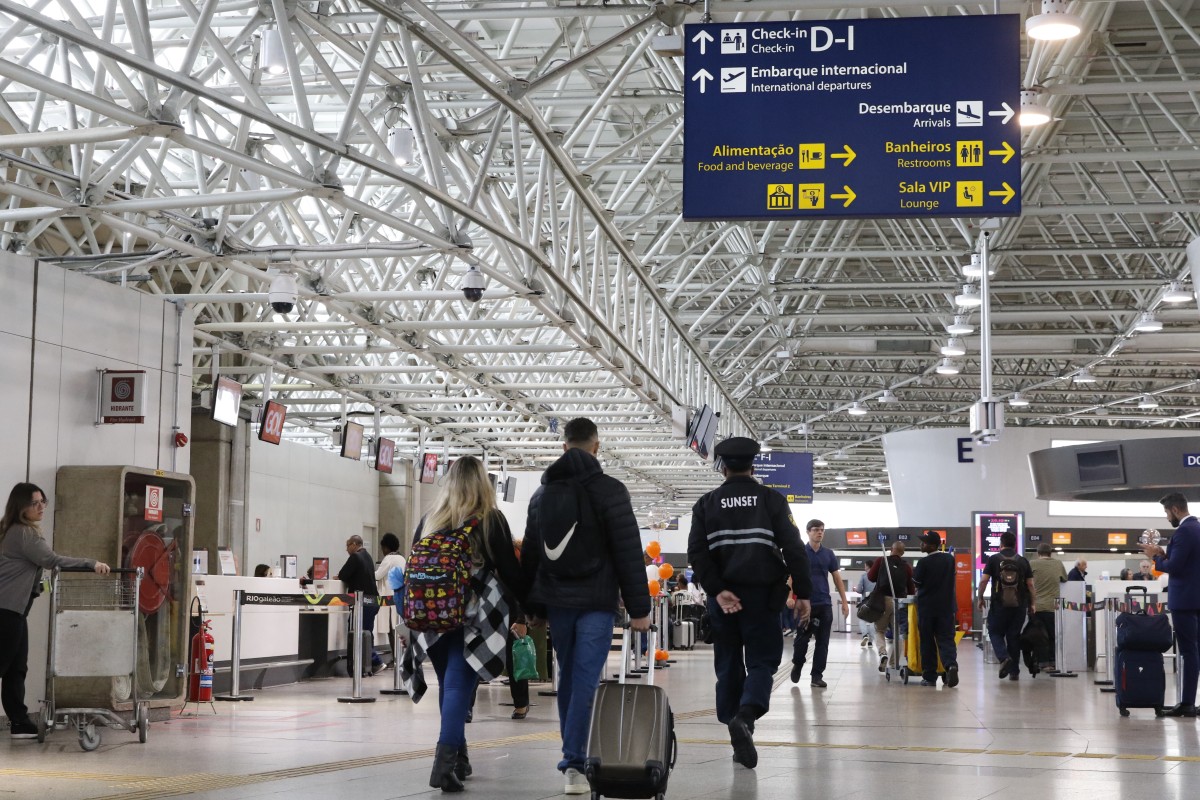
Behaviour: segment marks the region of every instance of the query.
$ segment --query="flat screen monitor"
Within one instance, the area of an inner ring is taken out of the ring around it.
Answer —
[[[211,414],[214,421],[233,427],[237,427],[242,395],[242,385],[227,377],[218,377],[213,394]]]
[[[377,471],[389,474],[393,472],[393,466],[395,446],[394,440],[381,437],[378,442],[376,450],[375,467]]]
[[[1079,484],[1084,486],[1105,485],[1125,485],[1125,479],[1121,447],[1118,443],[1105,446],[1076,451]]]
[[[280,444],[286,416],[286,408],[283,404],[273,401],[267,401],[263,410],[259,428],[258,437],[261,441],[277,445]]]
[[[438,467],[438,456],[434,453],[425,453],[422,458],[422,462],[420,478],[420,483],[427,484],[432,484],[436,482]]]
[[[705,404],[693,419],[688,434],[688,447],[705,459],[709,458],[712,450],[713,440],[716,433],[718,418],[709,405]]]
[[[351,422],[347,422],[344,427],[343,431],[341,451],[341,457],[357,460],[361,460],[361,453],[364,436],[364,427],[360,424]]]

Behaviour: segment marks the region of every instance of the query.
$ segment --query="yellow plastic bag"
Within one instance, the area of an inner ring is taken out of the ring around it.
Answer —
[[[920,655],[920,647],[917,617],[917,610],[915,605],[909,605],[908,609],[909,629],[906,646],[907,664],[910,673],[920,675],[923,671]],[[955,647],[960,643],[965,633],[961,630],[955,630]],[[945,670],[939,654],[937,669],[937,673],[943,673]]]

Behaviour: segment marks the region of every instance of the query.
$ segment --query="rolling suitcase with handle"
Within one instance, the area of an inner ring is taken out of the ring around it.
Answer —
[[[1165,673],[1162,656],[1159,652],[1118,649],[1115,653],[1114,687],[1116,704],[1122,717],[1129,717],[1129,708],[1153,708],[1156,716],[1162,716],[1165,699]]]
[[[675,762],[676,746],[672,714],[666,692],[660,687],[653,685],[654,669],[648,671],[646,685],[627,684],[625,680],[632,631],[626,626],[622,640],[619,683],[601,683],[595,694],[585,761],[585,773],[590,785],[592,800],[602,797],[619,798],[664,798],[670,771]],[[650,653],[656,649],[657,630],[652,626],[650,637]]]
[[[670,646],[674,649],[685,649],[689,650],[694,649],[696,638],[696,630],[695,623],[691,621],[676,621],[670,628]]]

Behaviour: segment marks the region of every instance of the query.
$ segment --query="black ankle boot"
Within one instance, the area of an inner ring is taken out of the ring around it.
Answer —
[[[458,757],[459,749],[453,746],[439,744],[436,749],[433,766],[429,783],[431,787],[440,788],[444,792],[462,792],[465,788],[463,783],[455,773]]]
[[[454,771],[455,776],[461,781],[464,781],[472,775],[473,770],[469,760],[468,750],[466,744],[458,750],[456,760]]]

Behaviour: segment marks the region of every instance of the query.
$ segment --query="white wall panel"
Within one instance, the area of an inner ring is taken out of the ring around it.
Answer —
[[[105,357],[107,361],[130,365],[137,364],[141,337],[140,294],[133,291],[121,289],[91,278],[72,273],[67,275],[64,287],[62,333],[64,345]],[[144,365],[158,370],[160,363],[156,360]],[[43,265],[42,270],[51,269]]]
[[[30,338],[0,330],[0,374],[6,376],[7,391],[0,392],[0,420],[4,421],[0,438],[3,443],[2,451],[7,454],[0,458],[3,468],[0,472],[1,485],[8,487],[25,478],[25,456],[28,450],[28,424],[30,409],[29,385],[31,364],[30,357]],[[0,314],[0,325],[4,320],[5,314]],[[5,287],[0,283],[0,291]]]
[[[4,309],[0,316],[0,332],[14,334],[28,338],[32,336],[33,316],[32,300],[34,283],[32,266],[28,259],[23,259],[8,253],[0,253],[0,309]]]
[[[36,326],[36,336],[40,342],[56,345],[64,345],[63,325],[64,321],[67,273],[56,266],[42,264],[37,267]],[[32,265],[26,265],[23,270],[33,274]]]

